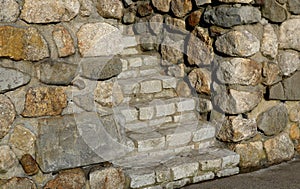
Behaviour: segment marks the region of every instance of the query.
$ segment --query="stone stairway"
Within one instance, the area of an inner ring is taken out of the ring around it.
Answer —
[[[171,76],[165,76],[160,66],[159,55],[138,55],[122,58],[123,66],[123,72],[117,77],[117,82],[121,89],[124,97],[124,101],[113,108],[115,120],[123,131],[126,139],[125,145],[130,149],[126,155],[117,158],[111,161],[114,165],[122,167],[129,181],[128,188],[178,188],[190,183],[194,183],[218,177],[226,176],[238,173],[239,156],[233,152],[215,147],[215,128],[211,123],[204,121],[200,121],[197,113],[198,102],[197,98],[192,96],[184,97],[180,97],[176,91],[179,79]]]

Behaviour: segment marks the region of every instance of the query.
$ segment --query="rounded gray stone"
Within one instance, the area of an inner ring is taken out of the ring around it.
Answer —
[[[18,3],[14,0],[4,0],[0,1],[0,22],[15,22],[17,19],[20,12]]]
[[[0,95],[0,139],[2,139],[9,131],[14,120],[16,115],[14,106],[10,99],[6,96],[4,95]]]

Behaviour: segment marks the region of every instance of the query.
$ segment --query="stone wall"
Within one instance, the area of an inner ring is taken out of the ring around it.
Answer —
[[[182,148],[207,149],[213,144],[228,148],[240,155],[239,167],[243,170],[250,170],[292,159],[300,150],[300,88],[300,2],[295,0],[124,0],[7,0],[0,3],[0,188],[100,188],[123,188],[129,181],[121,168],[111,164],[115,158],[128,153],[136,153],[166,148],[182,152]],[[165,170],[156,171],[156,176],[131,177],[131,188],[138,188],[159,183],[156,187],[175,188],[190,183],[190,177],[199,181],[214,178],[214,174],[226,176],[236,172],[237,156],[230,154],[229,163],[223,166],[225,159],[219,162],[220,168],[213,167],[214,171],[200,177],[194,164],[187,164],[187,167],[173,169],[173,182],[164,185]],[[176,124],[199,120],[208,125],[178,130],[171,129]],[[145,140],[142,135],[155,127],[166,129]],[[179,169],[187,170],[178,176],[174,172]],[[152,181],[143,183],[139,179]],[[92,127],[101,124],[99,128]]]

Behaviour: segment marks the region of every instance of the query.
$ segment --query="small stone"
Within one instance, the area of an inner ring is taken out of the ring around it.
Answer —
[[[9,57],[15,60],[26,60],[37,61],[49,57],[49,53],[48,46],[42,35],[38,31],[37,29],[32,27],[28,28],[19,28],[11,26],[0,26],[0,45],[1,43],[0,52],[0,57]]]
[[[272,0],[266,0],[262,1],[264,2],[262,6],[262,16],[268,19],[273,22],[282,22],[287,19],[287,10],[281,5],[276,1]]]
[[[110,18],[121,19],[123,15],[123,6],[122,1],[118,0],[97,0],[97,7],[99,15],[105,18]]]
[[[165,19],[165,23],[167,28],[168,28],[174,32],[183,33],[185,32],[186,26],[185,21],[181,19],[170,17],[172,16],[167,16]]]
[[[94,6],[92,1],[90,0],[79,0],[80,4],[80,15],[84,17],[86,16],[86,17],[91,15],[91,13],[94,7],[92,6]]]
[[[300,43],[297,42],[300,41],[300,19],[289,19],[281,24],[279,32],[279,46],[280,48],[289,49],[293,49],[299,51],[300,51]]]
[[[257,133],[257,127],[256,120],[254,119],[245,119],[241,116],[233,117],[233,116],[228,118],[225,122],[223,122],[222,126],[217,136],[220,140],[227,142],[237,142],[249,139],[256,135]]]
[[[28,75],[17,70],[9,68],[0,67],[0,93],[3,93],[17,88],[21,86],[25,85],[30,82],[31,77]]]
[[[196,27],[192,33],[189,37],[187,45],[187,55],[188,61],[190,65],[195,65],[199,66],[206,65],[210,65],[214,57],[213,49],[212,45],[212,41],[208,33],[204,29],[200,27]]]
[[[172,0],[171,3],[171,9],[175,16],[181,18],[185,16],[187,14],[192,10],[192,1],[190,0]]]
[[[16,165],[17,161],[17,159],[15,155],[12,150],[11,150],[9,146],[5,145],[1,145],[0,148],[0,173],[5,173],[11,168]]]
[[[177,64],[184,62],[184,58],[183,54],[184,50],[184,42],[183,38],[182,40],[175,41],[169,37],[168,36],[164,38],[164,40],[161,45],[161,49],[160,52],[162,56],[162,59],[166,61],[162,64],[164,64],[168,65]]]
[[[278,38],[276,34],[274,29],[271,24],[268,24],[264,26],[264,31],[262,40],[261,45],[261,50],[263,55],[267,57],[275,58],[277,56],[278,50]]]
[[[284,76],[288,76],[295,72],[300,66],[300,57],[298,52],[296,51],[291,50],[288,50],[284,51],[279,51],[278,57],[277,57],[279,68],[280,66],[281,72]]]
[[[13,122],[14,122],[16,114],[14,106],[10,99],[7,96],[0,94],[0,139],[2,139],[9,131]]]
[[[204,21],[212,25],[215,25],[228,28],[234,26],[238,25],[255,23],[260,21],[261,19],[261,13],[258,8],[257,8],[250,6],[244,6],[236,7],[228,5],[219,5],[221,6],[216,6],[212,8],[207,8],[205,12],[203,17]]]
[[[16,125],[9,139],[9,143],[11,144],[12,148],[12,149],[19,159],[25,154],[29,154],[33,156],[35,155],[35,147],[36,137],[30,130],[26,128],[22,125]]]
[[[288,135],[289,134],[283,133],[273,138],[269,139],[264,142],[264,148],[265,148],[268,160],[271,164],[275,163],[279,163],[286,160],[290,160],[293,157],[294,153],[294,146],[291,140]]]
[[[98,58],[90,58],[82,60],[81,65],[81,75],[89,79],[96,80],[106,80],[118,75],[122,72],[122,63],[119,57],[100,57]]]
[[[221,91],[217,92],[217,93],[213,98],[214,104],[215,104],[225,113],[234,114],[238,114],[247,112],[251,110],[257,106],[261,100],[262,98],[262,91],[258,90],[250,91],[244,91],[240,90],[230,89],[227,92],[226,89],[222,89]]]
[[[14,0],[7,0],[5,1],[1,1],[0,4],[0,22],[14,22],[16,21],[18,17],[20,12],[18,3]]]
[[[226,3],[243,3],[248,4],[252,2],[254,0],[218,0],[219,2]]]
[[[296,14],[300,14],[300,4],[299,0],[288,0],[288,9],[291,13]]]
[[[21,13],[20,17],[23,19],[27,22],[32,23],[49,23],[54,22],[69,21],[73,19],[79,12],[80,6],[80,4],[78,0],[71,0],[63,1],[55,2],[57,1],[47,0],[39,1],[37,0],[33,1],[29,0],[25,0]]]
[[[24,154],[20,160],[20,162],[26,174],[30,176],[37,174],[39,170],[38,164],[36,162],[30,154],[25,154],[25,156]]]
[[[153,10],[150,4],[150,2],[145,2],[147,1],[140,3],[137,8],[137,13],[142,17],[148,16],[148,15],[152,14]]]
[[[239,173],[239,167],[235,167],[233,168],[229,168],[221,170],[216,173],[217,177],[224,177],[234,175]]]
[[[100,81],[98,82],[94,92],[94,100],[102,106],[107,107],[114,107],[120,104],[123,100],[124,99],[121,87],[118,84],[118,83],[112,80],[108,80],[106,81]]]
[[[299,100],[300,98],[300,91],[298,90],[300,86],[300,84],[298,81],[300,78],[300,72],[298,71],[286,79],[283,80],[282,83],[278,83],[272,86],[271,87],[269,91],[269,98],[271,99],[290,100]]]
[[[130,11],[130,10],[126,12],[125,11],[123,18],[123,23],[127,24],[131,24],[135,22],[136,16],[136,12],[134,11]]]
[[[228,84],[235,85],[233,84],[246,85],[256,85],[260,83],[261,79],[261,65],[258,63],[250,59],[238,58],[234,58],[229,60],[225,60],[221,62],[219,62],[216,72],[217,77],[220,82],[224,84]]]
[[[68,31],[64,26],[56,26],[52,33],[54,41],[55,41],[56,46],[58,50],[59,57],[65,57],[74,54],[75,52],[74,42],[72,37]]]
[[[53,85],[69,85],[75,77],[77,72],[78,66],[74,64],[65,63],[61,62],[47,62],[47,61],[37,65],[37,70],[39,74],[39,78],[42,83]]]
[[[203,93],[209,95],[210,95],[211,91],[210,92],[211,76],[211,72],[204,68],[196,68],[189,73],[188,77],[190,82],[193,88],[194,87],[198,93]]]
[[[198,25],[200,22],[203,11],[202,10],[198,10],[193,12],[188,16],[187,21],[187,22],[190,27],[194,27]]]
[[[263,65],[263,69],[262,73],[263,77],[263,84],[267,85],[269,86],[274,84],[282,80],[281,73],[281,71],[278,65],[279,64],[273,63],[268,63],[264,62]]]
[[[163,24],[164,20],[164,17],[163,16],[159,14],[156,14],[151,17],[149,23],[150,21],[150,27],[153,32],[158,35],[159,34],[161,33],[164,26]],[[165,2],[165,0],[162,1]]]
[[[64,90],[64,88],[60,87],[39,87],[35,88],[30,88],[27,92],[26,97],[25,108],[22,114],[22,115],[26,117],[30,117],[49,116],[60,115],[63,110],[67,105],[67,101],[66,96]]]
[[[119,29],[111,25],[106,23],[97,22],[95,23],[89,23],[82,25],[78,32],[77,33],[79,52],[80,52],[81,56],[85,57],[104,56],[115,55],[119,53],[123,50],[122,39],[123,38]],[[102,0],[101,1],[98,2],[102,2]]]
[[[14,177],[10,179],[5,182],[6,183],[2,185],[0,184],[1,189],[37,189],[37,188],[34,182],[28,178],[18,177]]]
[[[195,161],[197,160],[192,161],[191,159],[187,158],[183,158],[179,159],[173,159],[168,162],[166,162],[166,166],[171,169],[172,175],[174,176],[174,180],[177,180],[182,179],[188,177],[195,176],[199,169],[199,163]]]
[[[101,170],[97,170],[90,173],[89,175],[90,181],[90,185],[91,189],[123,189],[125,186],[125,176],[123,172],[120,168],[116,168],[110,167],[109,168],[105,168]]]
[[[170,8],[170,4],[171,0],[151,0],[152,3],[155,8],[160,11],[165,12],[169,12]]]
[[[282,131],[284,130],[287,125],[288,119],[288,113],[286,107],[282,104],[278,104],[280,105],[275,106],[260,114],[257,119],[257,125],[259,129],[263,131],[265,135],[270,136],[278,134]]]
[[[266,155],[264,151],[263,144],[261,141],[257,141],[253,142],[237,144],[235,147],[235,152],[239,154],[240,156],[240,161],[239,165],[241,168],[258,167],[262,165],[262,161],[266,158]]]
[[[300,138],[300,130],[297,124],[292,124],[291,128],[290,129],[290,138],[293,140],[299,140]]]
[[[84,171],[79,168],[75,169],[72,169],[59,172],[58,176],[54,179],[49,181],[44,187],[45,188],[50,189],[65,188],[80,189],[84,188],[85,184],[86,181]]]
[[[145,169],[133,169],[129,171],[128,170],[128,175],[131,181],[130,183],[130,187],[135,188],[140,188],[144,186],[150,185],[155,183],[155,172],[153,170]]]
[[[254,55],[256,53],[260,50],[260,42],[253,34],[246,30],[242,31],[239,31],[233,30],[218,37],[215,43],[216,49],[218,51],[225,54],[232,56],[237,56],[246,57]]]
[[[192,91],[191,90],[188,84],[184,81],[179,81],[176,88],[176,93],[177,91],[178,96],[183,97],[190,97]]]
[[[206,4],[210,4],[213,2],[210,0],[194,0],[197,7],[199,7]]]

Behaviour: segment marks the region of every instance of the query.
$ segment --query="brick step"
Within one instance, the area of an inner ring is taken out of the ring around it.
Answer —
[[[123,57],[121,58],[122,64],[122,72],[118,75],[117,79],[123,79],[141,77],[152,75],[159,75],[163,70],[160,65],[160,60],[161,62],[159,55],[136,55],[134,56],[127,57]]]
[[[209,147],[213,145],[215,141],[215,127],[208,122],[202,122],[189,122],[178,124],[170,124],[174,127],[160,128],[148,128],[148,130],[143,129],[132,131],[127,131],[125,134],[127,139],[125,144],[132,149],[130,153],[125,156],[135,156],[141,153],[148,153],[171,152],[177,152],[188,149],[203,149]]]
[[[152,154],[140,156],[131,159],[127,158],[124,160],[119,160],[113,161],[113,164],[119,166],[124,170],[125,174],[129,181],[128,188],[156,188],[160,189],[165,188],[179,188],[191,183],[197,183],[203,181],[212,179],[216,177],[223,177],[233,175],[239,173],[239,169],[237,166],[240,159],[239,155],[229,150],[214,147],[212,148],[207,148],[204,150],[190,150],[178,153],[171,153],[162,155]]]
[[[176,89],[177,84],[178,80],[174,77],[170,76],[158,75],[151,75],[149,76],[141,77],[137,77],[125,79],[118,79],[118,84],[123,91],[124,96],[135,95],[141,94],[144,95],[154,95],[168,89]]]
[[[124,103],[114,108],[114,113],[122,123],[135,125],[138,124],[148,126],[160,125],[166,123],[172,122],[176,123],[187,118],[191,121],[193,120],[197,121],[198,119],[196,111],[197,107],[197,98],[184,98],[174,97],[176,98],[162,99],[155,99],[147,102],[139,103]]]

